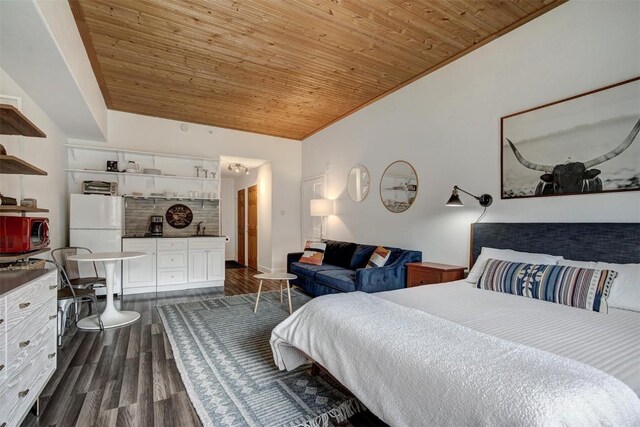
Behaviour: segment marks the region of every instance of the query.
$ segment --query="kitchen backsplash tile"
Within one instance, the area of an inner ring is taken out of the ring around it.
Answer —
[[[205,201],[197,200],[157,200],[154,207],[154,201],[150,199],[125,199],[125,235],[139,237],[147,233],[149,228],[151,215],[160,215],[164,218],[163,227],[163,234],[165,237],[178,236],[190,236],[195,234],[197,229],[196,224],[202,220],[201,228],[205,227],[205,234],[219,234],[220,215],[219,200]],[[170,226],[166,220],[166,213],[169,208],[176,204],[182,204],[187,206],[193,211],[193,221],[189,226],[183,229],[177,229]]]

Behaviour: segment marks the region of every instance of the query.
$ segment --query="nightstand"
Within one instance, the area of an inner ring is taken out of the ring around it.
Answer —
[[[407,287],[417,286],[441,283],[459,280],[464,278],[465,267],[459,266],[425,262],[414,263],[407,263]]]

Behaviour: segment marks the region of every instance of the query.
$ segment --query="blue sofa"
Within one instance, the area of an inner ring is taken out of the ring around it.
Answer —
[[[418,262],[422,260],[422,252],[386,247],[391,250],[391,254],[385,266],[374,268],[365,268],[369,259],[377,246],[329,240],[324,240],[327,245],[322,266],[315,265],[298,262],[303,252],[289,253],[287,257],[287,271],[298,276],[291,283],[300,287],[307,293],[313,296],[335,293],[358,291],[371,293],[404,288],[406,283],[406,269],[405,264],[409,262]]]

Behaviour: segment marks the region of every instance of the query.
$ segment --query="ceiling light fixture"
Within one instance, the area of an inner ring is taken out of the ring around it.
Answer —
[[[244,172],[245,174],[249,174],[249,170],[247,167],[240,163],[229,163],[227,167],[227,168],[230,172],[232,171],[236,171],[234,172],[239,173]]]

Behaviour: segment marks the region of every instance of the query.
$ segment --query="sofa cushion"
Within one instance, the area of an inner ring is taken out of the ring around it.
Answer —
[[[299,261],[299,262],[308,264],[317,265],[322,265],[325,252],[326,248],[326,243],[320,242],[307,241],[305,245],[304,251]]]
[[[385,265],[391,254],[391,250],[385,248],[381,246],[378,246],[373,253],[370,258],[367,264],[366,268],[370,268],[381,267]]]
[[[337,270],[342,270],[342,267],[325,264],[321,265],[315,265],[298,262],[293,262],[290,266],[291,273],[300,276],[305,276],[311,278],[315,278],[315,274],[320,271]]]
[[[324,263],[346,268],[350,268],[350,262],[358,244],[347,242],[328,240],[326,244]]]
[[[365,268],[372,254],[376,248],[376,246],[370,245],[364,245],[358,244],[352,257],[350,262],[349,269],[355,270],[361,268]]]
[[[355,271],[347,269],[335,269],[333,270],[329,270],[318,272],[315,279],[317,282],[322,284],[344,292],[350,292],[355,291]]]

